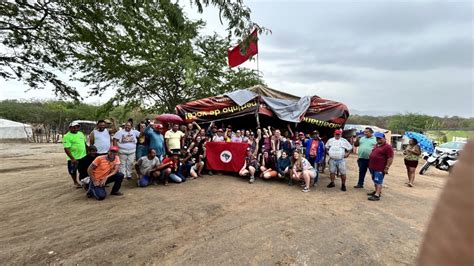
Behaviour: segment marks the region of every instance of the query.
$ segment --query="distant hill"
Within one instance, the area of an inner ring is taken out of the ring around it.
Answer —
[[[349,110],[351,115],[370,116],[389,116],[397,114],[398,112],[383,110],[368,110],[364,111],[353,109],[351,109]]]

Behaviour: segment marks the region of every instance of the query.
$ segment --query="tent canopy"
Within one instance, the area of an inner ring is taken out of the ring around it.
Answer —
[[[296,96],[259,85],[246,89],[240,89],[223,95],[215,96],[193,101],[176,106],[176,113],[188,121],[194,121],[201,123],[239,118],[245,116],[254,116],[258,125],[260,119],[266,120],[279,121],[286,123],[298,123],[312,127],[342,128],[349,115],[348,107],[342,103],[324,99],[317,96],[308,96],[300,97]]]
[[[31,125],[21,123],[5,119],[0,119],[0,140],[27,140],[28,138],[32,136],[32,129]]]

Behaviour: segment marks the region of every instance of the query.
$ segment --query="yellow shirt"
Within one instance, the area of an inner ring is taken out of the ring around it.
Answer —
[[[166,142],[168,146],[168,149],[172,150],[175,149],[180,149],[181,147],[181,139],[185,134],[181,131],[179,130],[175,132],[171,131],[173,130],[168,130],[165,134],[165,139],[167,140]]]

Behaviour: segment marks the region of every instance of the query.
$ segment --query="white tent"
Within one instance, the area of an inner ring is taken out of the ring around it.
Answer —
[[[0,140],[25,140],[25,141],[32,137],[32,129],[31,125],[21,123],[5,119],[0,119]]]

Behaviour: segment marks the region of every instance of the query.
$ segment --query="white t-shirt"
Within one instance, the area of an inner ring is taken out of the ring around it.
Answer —
[[[135,150],[136,148],[137,138],[140,136],[140,132],[136,130],[132,129],[128,132],[124,129],[122,129],[115,134],[113,138],[117,140],[118,141],[118,145],[120,150]]]
[[[224,141],[224,136],[221,136],[215,135],[212,140],[214,142],[224,142],[225,140]]]
[[[107,129],[104,129],[101,133],[99,130],[95,129],[93,130],[94,142],[94,147],[95,145],[97,149],[97,153],[101,154],[106,153],[107,153],[110,147],[110,135]]]
[[[155,156],[152,160],[148,159],[148,157],[147,156],[143,156],[137,161],[137,165],[139,165],[139,168],[142,175],[149,175],[151,170],[158,164],[161,164],[161,162],[159,158]]]
[[[344,158],[346,151],[348,151],[352,150],[352,145],[345,139],[341,137],[340,139],[335,139],[334,137],[330,139],[327,141],[326,146],[328,150],[329,157],[332,159],[339,160]]]
[[[303,170],[306,170],[313,169],[313,167],[306,158],[302,158],[301,161],[301,165]]]
[[[172,150],[181,148],[181,138],[185,136],[185,135],[182,131],[178,130],[175,132],[171,130],[168,130],[165,134],[165,139],[169,141],[167,141],[168,149]]]

